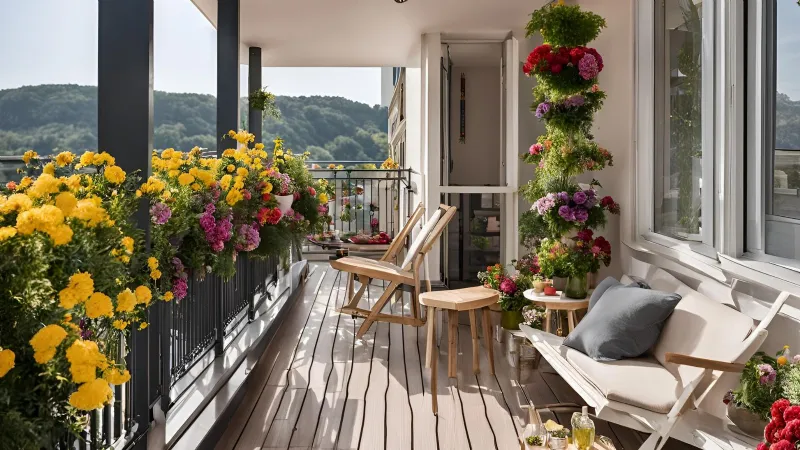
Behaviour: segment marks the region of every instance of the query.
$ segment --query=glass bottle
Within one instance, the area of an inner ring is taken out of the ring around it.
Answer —
[[[573,414],[571,422],[573,433],[573,444],[580,450],[590,450],[595,440],[595,425],[588,415],[588,406],[583,406],[580,414],[576,412]]]

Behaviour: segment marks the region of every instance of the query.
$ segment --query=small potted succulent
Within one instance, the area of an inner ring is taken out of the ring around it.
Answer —
[[[568,441],[570,434],[570,430],[563,427],[557,430],[550,431],[549,434],[548,444],[551,450],[566,450],[568,446]]]

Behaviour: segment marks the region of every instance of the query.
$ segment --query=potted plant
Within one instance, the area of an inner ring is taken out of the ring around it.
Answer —
[[[568,446],[569,442],[570,430],[566,428],[562,427],[560,429],[549,431],[548,447],[552,450],[566,450]]]
[[[252,108],[263,112],[268,116],[278,119],[281,117],[281,113],[275,102],[276,98],[275,95],[270,92],[264,87],[250,93],[248,97],[249,104]]]
[[[583,229],[574,237],[562,241],[550,239],[543,240],[538,253],[538,260],[543,274],[552,276],[558,273],[567,275],[567,282],[564,291],[566,296],[570,298],[582,299],[586,297],[588,292],[588,274],[598,272],[601,263],[608,266],[611,259],[611,250],[610,243],[601,236],[595,238],[591,229]]]
[[[486,272],[478,272],[478,277],[485,287],[499,291],[500,297],[499,303],[502,309],[501,318],[501,326],[506,329],[513,330],[519,329],[519,324],[523,322],[522,308],[530,303],[523,295],[524,291],[530,288],[531,284],[530,278],[521,274],[510,276],[506,275],[504,267],[499,263],[492,266],[488,266]]]
[[[761,436],[771,417],[771,408],[774,402],[782,398],[787,398],[794,404],[800,405],[800,355],[790,356],[789,347],[785,346],[773,357],[761,352],[756,353],[746,364],[740,378],[739,386],[736,390],[728,392],[722,400],[727,406],[727,416],[740,432],[756,437]]]

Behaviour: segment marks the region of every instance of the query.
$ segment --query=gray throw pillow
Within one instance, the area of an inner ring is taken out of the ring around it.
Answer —
[[[600,298],[606,291],[609,287],[614,286],[620,285],[621,283],[613,277],[609,276],[603,280],[597,285],[593,291],[589,301],[588,310],[591,311],[594,306]]]
[[[645,289],[650,289],[650,285],[647,282],[647,281],[640,277],[631,275],[627,276],[639,287]]]
[[[612,361],[640,356],[647,352],[657,341],[664,323],[681,299],[681,295],[636,287],[623,285],[618,282],[614,283],[609,284],[589,312],[564,341],[563,345],[574,349],[598,361]],[[605,279],[598,288],[609,280]]]

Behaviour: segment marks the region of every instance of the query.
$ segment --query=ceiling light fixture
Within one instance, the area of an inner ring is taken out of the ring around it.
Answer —
[[[396,3],[401,4],[406,2],[408,0],[394,0]],[[799,1],[800,1],[800,0],[797,0]]]

